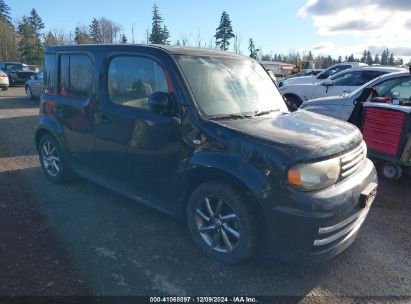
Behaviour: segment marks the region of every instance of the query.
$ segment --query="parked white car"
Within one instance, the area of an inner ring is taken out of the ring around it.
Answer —
[[[411,102],[411,76],[410,72],[398,72],[396,73],[392,73],[381,76],[369,82],[350,93],[341,95],[309,100],[304,102],[300,108],[306,110],[341,119],[347,121],[353,111],[355,102],[360,100],[360,102],[374,98],[385,98],[392,99],[395,104],[395,99],[402,103]],[[368,88],[374,89],[373,94],[365,94],[369,96],[363,96],[363,92]]]
[[[4,91],[7,90],[9,86],[9,82],[8,75],[1,70],[0,71],[0,89]]]
[[[348,69],[338,73],[326,79],[319,83],[309,84],[301,84],[287,85],[280,88],[280,90],[291,105],[298,108],[304,101],[317,98],[332,96],[337,96],[346,93],[350,93],[360,86],[361,86],[371,80],[388,73],[404,71],[406,70],[404,69],[396,67],[376,66],[369,66],[365,67],[360,67]]]
[[[343,62],[345,63],[340,63],[333,65],[326,69],[316,75],[303,76],[297,77],[292,77],[279,82],[279,88],[286,85],[297,84],[307,84],[318,83],[332,76],[337,73],[350,68],[368,66],[364,63],[354,62]]]

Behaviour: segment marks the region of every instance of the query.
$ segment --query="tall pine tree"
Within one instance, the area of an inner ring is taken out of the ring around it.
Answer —
[[[5,2],[4,0],[0,0],[0,18],[5,20],[9,23],[11,23],[10,8]]]
[[[387,49],[385,50],[384,50],[381,56],[381,64],[384,65],[388,65],[389,55],[389,50]]]
[[[99,44],[103,42],[102,34],[101,32],[100,25],[99,21],[95,18],[94,18],[91,23],[89,27],[89,35],[94,44]]]
[[[380,59],[378,54],[376,54],[374,58],[374,59],[373,63],[376,64],[380,64]]]
[[[30,21],[29,17],[23,16],[17,27],[17,31],[20,37],[19,42],[19,48],[20,58],[24,63],[38,64],[37,51],[36,47],[35,34],[34,30]]]
[[[164,42],[164,33],[163,20],[159,12],[158,6],[154,3],[153,9],[152,26],[151,33],[149,36],[149,42],[155,44],[163,44]]]
[[[366,56],[366,61],[365,61],[368,65],[372,65],[373,63],[373,59],[369,50],[368,49]]]
[[[216,39],[216,46],[225,51],[229,49],[228,48],[230,44],[230,39],[231,39],[235,36],[232,28],[231,21],[228,14],[224,11],[223,12],[220,19],[220,23],[217,29],[216,28],[216,33],[214,36]]]
[[[391,52],[389,56],[388,63],[388,65],[392,65],[391,66],[395,65],[395,61],[394,54]]]
[[[254,59],[257,59],[258,56],[257,51],[255,47],[255,46],[254,42],[252,38],[249,39],[249,44],[248,48],[250,52],[249,58],[250,57]]]

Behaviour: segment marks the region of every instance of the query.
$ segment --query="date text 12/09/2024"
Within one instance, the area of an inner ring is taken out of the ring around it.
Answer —
[[[256,297],[242,296],[235,296],[229,297],[219,296],[215,297],[211,296],[199,296],[195,297],[181,296],[167,296],[163,297],[150,297],[150,303],[262,303],[262,301],[258,301]]]

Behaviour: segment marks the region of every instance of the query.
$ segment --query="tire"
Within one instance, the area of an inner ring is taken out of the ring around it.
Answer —
[[[382,176],[386,179],[391,181],[395,181],[401,178],[402,174],[402,167],[397,164],[390,162],[386,162],[382,165],[381,170]]]
[[[291,107],[291,109],[289,110],[294,111],[296,110],[301,106],[302,102],[302,101],[298,96],[294,95],[287,95],[285,96]]]
[[[8,89],[8,87],[3,87],[2,89],[3,91],[7,91]]]
[[[258,226],[255,213],[251,203],[230,186],[226,184],[214,182],[207,182],[197,187],[192,193],[189,198],[187,206],[187,219],[188,227],[195,242],[206,254],[223,263],[232,264],[243,262],[248,259],[256,252],[258,245]]]
[[[63,183],[71,180],[73,176],[71,172],[70,172],[66,163],[66,159],[61,149],[59,144],[55,138],[50,134],[46,134],[41,137],[38,146],[38,151],[40,163],[42,168],[43,172],[50,181],[54,183]]]
[[[29,100],[33,100],[34,98],[34,96],[33,96],[31,88],[28,86],[26,86],[25,91],[26,91],[26,95]]]

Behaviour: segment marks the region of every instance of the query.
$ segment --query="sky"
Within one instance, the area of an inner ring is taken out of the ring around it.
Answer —
[[[262,53],[267,54],[296,52],[305,53],[311,51],[316,55],[330,55],[334,57],[353,54],[360,57],[364,49],[369,49],[373,55],[381,52],[387,47],[397,56],[401,56],[408,62],[411,58],[411,0],[289,0],[285,1],[273,0],[244,1],[238,0],[185,0],[118,0],[114,1],[90,0],[39,0],[35,1],[13,0],[5,0],[11,9],[12,21],[16,21],[24,15],[28,15],[34,6],[46,26],[46,30],[73,31],[78,24],[88,26],[94,18],[106,17],[120,25],[129,42],[133,42],[132,29],[134,27],[134,42],[145,42],[146,30],[151,28],[152,9],[154,2],[158,5],[160,12],[171,35],[171,42],[181,41],[183,37],[188,38],[190,45],[195,46],[199,36],[203,45],[208,45],[212,40],[223,10],[229,14],[234,32],[240,37],[242,54],[248,54],[248,42],[251,37]]]

